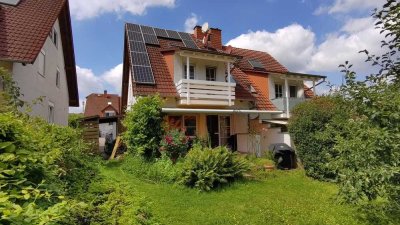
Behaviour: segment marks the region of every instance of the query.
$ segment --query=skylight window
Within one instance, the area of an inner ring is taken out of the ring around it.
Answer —
[[[248,61],[253,68],[256,69],[265,69],[263,65],[260,61],[252,59],[250,60],[248,60]]]
[[[0,0],[0,4],[5,4],[15,6],[21,1],[19,0]]]

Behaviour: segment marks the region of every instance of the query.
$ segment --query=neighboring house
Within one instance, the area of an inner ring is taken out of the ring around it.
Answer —
[[[99,117],[99,133],[100,131],[99,138],[107,138],[109,136],[114,140],[116,139],[118,128],[118,118],[120,114],[120,97],[115,94],[108,94],[106,90],[101,94],[93,93],[86,97],[86,101],[84,115],[85,118],[92,117]]]
[[[183,129],[188,136],[206,138],[211,142],[212,146],[227,145],[242,152],[259,152],[267,149],[270,144],[284,142],[291,145],[290,137],[287,132],[287,121],[290,116],[290,110],[297,104],[314,96],[316,84],[326,77],[308,74],[294,73],[289,71],[268,53],[222,45],[222,33],[221,29],[211,28],[204,34],[200,26],[196,26],[192,34],[128,23],[125,27],[121,112],[131,107],[138,97],[159,93],[165,102],[162,110],[166,113],[169,126]],[[305,86],[305,81],[311,81],[312,85],[311,89]]]
[[[23,95],[22,99],[30,103],[42,97],[42,102],[32,106],[30,114],[34,116],[38,116],[43,118],[49,122],[64,125],[68,125],[68,118],[69,106],[78,107],[79,102],[75,61],[71,23],[68,0],[0,0],[0,66],[8,70],[19,87]],[[3,88],[0,83],[0,90]]]

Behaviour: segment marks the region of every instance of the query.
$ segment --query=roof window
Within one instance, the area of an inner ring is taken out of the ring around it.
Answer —
[[[0,4],[5,4],[13,6],[19,5],[17,4],[21,1],[19,0],[0,0]]]
[[[265,69],[263,65],[260,61],[253,59],[249,60],[248,61],[253,68],[256,69]]]

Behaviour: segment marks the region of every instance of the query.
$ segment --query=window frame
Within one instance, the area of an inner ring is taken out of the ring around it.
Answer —
[[[59,88],[60,88],[61,84],[60,86],[61,77],[60,79],[61,75],[59,68],[57,66],[56,73],[56,87]]]
[[[216,81],[217,79],[217,67],[213,66],[206,66],[206,81]],[[215,71],[214,72],[213,77],[213,79],[209,79],[212,78],[208,76],[210,75],[209,72],[211,70]]]
[[[196,71],[195,65],[191,64],[189,66],[189,74],[190,72],[189,78],[191,80],[195,80],[196,78],[195,73],[196,75],[195,71]],[[187,72],[186,66],[188,65],[184,64],[183,69],[184,69],[183,74],[183,79],[188,79],[187,76],[186,72]],[[192,76],[190,69],[191,71],[191,69],[192,67],[193,69],[193,79]]]
[[[196,115],[183,115],[182,118],[183,123],[182,124],[183,128],[185,132],[185,136],[187,136],[191,138],[193,138],[197,136],[197,122],[198,120]],[[187,126],[186,123],[186,118],[188,117],[193,117],[195,121],[195,125],[193,126]],[[190,128],[194,128],[194,135],[188,135],[187,133],[188,127]]]
[[[38,72],[41,76],[45,77],[46,59],[46,54],[44,50],[42,49],[40,52],[38,57],[37,60],[39,60],[38,63]],[[43,56],[43,63],[40,62],[40,57]],[[42,65],[43,67],[42,71],[43,70],[42,72],[41,69],[40,68],[41,64],[44,64]]]
[[[283,85],[281,84],[275,84],[274,88],[275,90],[274,89],[275,93],[275,98],[283,98],[283,90],[284,92]]]

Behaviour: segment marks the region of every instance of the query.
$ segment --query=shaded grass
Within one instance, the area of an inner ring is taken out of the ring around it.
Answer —
[[[355,209],[345,205],[340,205],[334,200],[337,189],[335,185],[316,181],[306,177],[302,170],[286,171],[271,171],[264,180],[238,182],[213,192],[206,193],[176,185],[165,183],[150,183],[137,178],[133,174],[125,172],[116,163],[111,166],[103,166],[100,170],[107,180],[117,183],[122,183],[135,194],[139,193],[148,199],[153,216],[163,224],[343,224],[347,225],[360,223],[356,218],[357,213]]]

